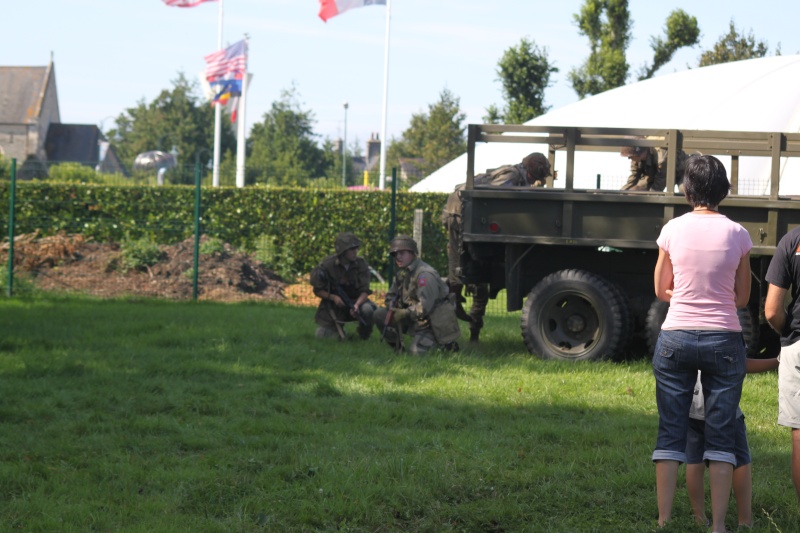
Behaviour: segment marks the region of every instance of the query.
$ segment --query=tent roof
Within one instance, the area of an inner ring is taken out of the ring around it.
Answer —
[[[800,130],[800,55],[790,55],[747,60],[682,71],[623,86],[562,107],[529,121],[525,125],[662,129],[684,129],[744,131],[796,132]],[[616,154],[589,152],[577,152],[575,164],[575,187],[594,183],[597,175],[627,177],[628,161]],[[531,151],[547,151],[546,145],[490,143],[476,145],[475,164],[476,172],[519,161]],[[467,156],[463,154],[412,187],[413,192],[451,192],[456,185],[465,181]],[[749,179],[750,193],[761,194],[768,181],[768,166],[762,161],[747,162],[743,159],[739,177]],[[796,194],[800,192],[800,161],[791,161],[782,168],[781,194]],[[565,161],[557,155],[555,168],[564,173]]]

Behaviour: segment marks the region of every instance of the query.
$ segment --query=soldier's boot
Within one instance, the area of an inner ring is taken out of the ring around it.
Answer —
[[[333,338],[340,339],[337,329],[333,327],[329,328],[328,327],[318,326],[315,332],[315,337],[321,339],[331,339]]]
[[[450,291],[450,293],[455,295],[456,315],[457,318],[463,321],[472,323],[472,320],[462,305],[466,302],[466,299],[462,293],[464,285],[460,283],[448,280],[448,284]]]
[[[453,341],[453,342],[443,345],[441,349],[446,352],[450,352],[455,353],[460,351],[460,347],[456,341]]]
[[[483,317],[479,316],[471,315],[470,337],[469,342],[472,343],[479,343],[480,332],[483,326]]]

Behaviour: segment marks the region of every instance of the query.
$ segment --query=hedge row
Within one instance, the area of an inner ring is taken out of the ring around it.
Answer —
[[[390,192],[264,188],[203,188],[201,204],[201,231],[249,252],[266,243],[298,273],[309,272],[323,256],[333,253],[333,241],[339,232],[352,231],[364,242],[361,253],[373,267],[382,272],[387,272],[391,198]],[[28,233],[38,229],[44,237],[58,232],[79,233],[101,242],[116,242],[147,237],[160,244],[173,244],[193,235],[195,188],[186,186],[152,187],[30,183],[17,183],[15,234]],[[402,192],[397,195],[397,233],[412,234],[414,209],[423,209],[423,258],[441,272],[446,272],[446,236],[439,217],[447,194]],[[9,182],[0,183],[0,208],[3,235],[8,236]]]

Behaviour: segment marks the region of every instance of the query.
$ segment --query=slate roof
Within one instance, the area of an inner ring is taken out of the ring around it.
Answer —
[[[69,124],[54,123],[49,126],[45,143],[45,148],[48,162],[75,162],[96,164],[98,159],[98,142],[100,133],[96,125]]]
[[[40,112],[42,100],[46,86],[48,67],[20,67],[0,67],[0,123],[26,124],[35,122]]]

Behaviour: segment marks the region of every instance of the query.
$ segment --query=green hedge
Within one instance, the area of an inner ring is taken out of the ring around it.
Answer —
[[[364,243],[361,253],[373,267],[382,272],[387,272],[391,193],[376,191],[321,190],[247,187],[243,188],[203,188],[201,215],[203,234],[220,239],[249,252],[264,244],[291,256],[292,266],[298,273],[309,272],[321,258],[333,252],[333,241],[340,231],[353,231]],[[44,237],[58,232],[79,233],[100,242],[147,238],[161,244],[171,244],[188,238],[194,231],[194,187],[186,186],[153,187],[31,183],[17,183],[16,208],[16,234],[28,233],[38,229]],[[397,233],[412,234],[414,209],[424,209],[423,258],[442,273],[446,272],[446,235],[440,221],[441,210],[447,195],[442,193],[414,193],[402,192],[397,195]],[[9,182],[0,183],[0,209],[3,235],[8,235]]]

